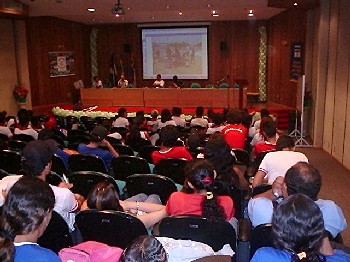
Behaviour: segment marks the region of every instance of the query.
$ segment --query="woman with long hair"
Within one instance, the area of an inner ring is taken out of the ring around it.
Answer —
[[[52,251],[48,249],[40,247],[37,243],[38,238],[43,234],[50,220],[55,203],[55,196],[50,186],[45,182],[37,178],[29,176],[24,176],[12,186],[7,195],[3,206],[1,215],[0,254],[0,261],[4,262],[11,261],[18,262],[53,261],[61,261],[57,255]]]
[[[310,198],[302,194],[295,194],[285,199],[282,203],[278,205],[274,212],[272,220],[272,233],[275,248],[271,247],[264,247],[257,250],[251,261],[254,262],[264,261],[273,262],[285,262],[293,261],[312,262],[325,261],[329,262],[338,261],[350,261],[350,260],[342,251],[334,250],[330,247],[329,241],[325,234],[324,224],[322,212],[316,203]]]
[[[213,191],[212,185],[216,175],[216,173],[212,164],[206,160],[198,159],[189,162],[185,167],[186,183],[188,187],[188,192],[174,192],[169,199],[166,206],[166,211],[168,215],[197,215],[205,217],[212,221],[224,220],[229,221],[234,215],[235,211],[233,202],[231,198],[227,196],[217,196]]]

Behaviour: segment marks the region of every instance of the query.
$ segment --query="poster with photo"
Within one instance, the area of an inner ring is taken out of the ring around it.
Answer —
[[[66,52],[49,52],[49,65],[50,77],[55,77],[64,76],[75,75],[74,58],[73,52],[68,51]]]

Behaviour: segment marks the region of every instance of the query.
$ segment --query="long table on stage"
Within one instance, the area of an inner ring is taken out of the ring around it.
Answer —
[[[100,89],[94,88],[85,88],[80,89],[81,95],[81,101],[84,106],[96,106],[137,107],[172,107],[176,106],[183,107],[194,107],[201,106],[209,108],[227,108],[225,107],[235,108],[246,107],[247,103],[247,88],[240,89],[238,88],[207,88],[209,89],[200,88],[196,89],[190,88],[177,89],[167,88],[158,89],[154,88],[104,88]]]

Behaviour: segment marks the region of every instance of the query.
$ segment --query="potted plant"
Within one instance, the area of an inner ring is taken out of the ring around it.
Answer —
[[[18,103],[26,103],[27,96],[29,91],[27,88],[22,85],[16,85],[14,90],[13,93],[13,94],[15,98]]]

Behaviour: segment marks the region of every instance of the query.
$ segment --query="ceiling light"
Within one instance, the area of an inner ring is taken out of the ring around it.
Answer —
[[[183,15],[183,11],[182,13],[180,10],[179,15]]]
[[[299,4],[296,2],[294,2],[294,6],[297,6]]]
[[[253,15],[254,17],[253,11],[254,10],[249,10],[248,16],[252,17]]]
[[[170,9],[170,5],[168,5],[167,4],[166,9]]]
[[[87,10],[90,12],[95,12],[96,11],[95,8],[88,8]]]
[[[218,17],[219,15],[217,11],[213,10],[212,13],[213,18],[214,17]]]

